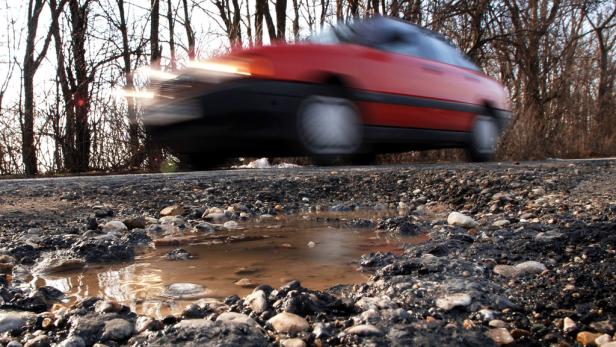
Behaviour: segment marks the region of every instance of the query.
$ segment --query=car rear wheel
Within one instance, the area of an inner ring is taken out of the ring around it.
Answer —
[[[353,103],[344,97],[336,96],[325,96],[317,95],[307,97],[302,104],[297,114],[296,123],[299,140],[306,153],[314,159],[317,164],[333,164],[343,159],[351,157],[357,153],[361,147],[363,135],[359,112]]]
[[[481,115],[476,117],[471,134],[471,140],[467,149],[467,154],[470,160],[476,162],[484,162],[492,160],[494,156],[499,137],[499,131],[497,121],[492,117]]]

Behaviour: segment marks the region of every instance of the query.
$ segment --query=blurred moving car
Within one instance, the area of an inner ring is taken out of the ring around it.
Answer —
[[[492,157],[499,137],[510,121],[510,106],[507,93],[500,83],[487,76],[445,38],[433,32],[396,19],[381,16],[331,28],[305,42],[294,44],[281,44],[238,50],[210,61],[190,62],[185,69],[174,73],[152,72],[152,89],[146,94],[150,99],[142,120],[149,134],[198,168],[210,166],[222,158],[242,156],[283,156],[308,155],[325,164],[343,157],[355,162],[367,162],[377,153],[439,148],[465,148],[473,161],[487,161]]]

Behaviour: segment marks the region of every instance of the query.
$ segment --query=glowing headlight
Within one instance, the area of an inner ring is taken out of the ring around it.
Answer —
[[[114,94],[121,97],[128,98],[152,99],[154,98],[156,94],[150,91],[145,89],[141,90],[135,90],[117,89]]]
[[[190,68],[209,71],[210,72],[228,74],[241,75],[250,76],[251,74],[248,64],[240,61],[222,61],[218,62],[214,61],[206,61],[202,62],[194,61],[190,61],[187,63],[187,67]]]

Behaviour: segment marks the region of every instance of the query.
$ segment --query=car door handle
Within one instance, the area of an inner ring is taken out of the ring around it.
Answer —
[[[441,74],[443,73],[443,69],[440,68],[432,65],[422,65],[422,69],[429,72],[434,73]]]

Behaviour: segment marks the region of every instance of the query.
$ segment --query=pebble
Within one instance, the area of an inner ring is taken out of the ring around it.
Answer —
[[[310,327],[309,323],[302,317],[292,313],[286,312],[282,312],[271,318],[266,322],[271,325],[277,333],[282,333],[293,334],[308,330]]]
[[[586,331],[583,331],[578,333],[575,340],[583,346],[586,346],[595,345],[595,340],[601,336],[601,334],[599,333],[594,333]]]
[[[135,329],[136,333],[140,333],[147,330],[156,330],[157,325],[158,325],[156,320],[151,317],[147,316],[139,316],[136,321],[135,325]]]
[[[449,225],[458,226],[465,228],[472,228],[477,226],[479,224],[471,217],[463,214],[459,212],[452,212],[448,215],[447,222]]]
[[[577,329],[577,324],[571,318],[567,317],[565,317],[563,321],[563,331],[566,333],[573,331],[576,329]]]
[[[64,258],[46,257],[41,261],[33,268],[33,272],[39,274],[50,274],[55,273],[75,270],[79,270],[85,267],[86,263],[84,260],[76,258]]]
[[[493,223],[492,225],[496,227],[502,227],[506,226],[510,224],[510,221],[505,219],[501,219],[503,220],[498,220]]]
[[[602,334],[594,340],[594,343],[598,346],[602,346],[610,342],[611,342],[612,339],[610,335],[606,334]]]
[[[64,340],[57,345],[57,347],[86,347],[86,345],[84,341],[81,337],[77,336],[69,336]]]
[[[317,244],[313,241],[309,241],[311,242],[308,242],[307,246],[310,248],[314,248],[316,245]]]
[[[609,334],[613,332],[614,330],[614,326],[607,320],[603,320],[605,321],[599,321],[591,323],[590,322],[590,327],[595,330],[599,332]]]
[[[280,341],[281,346],[286,347],[305,347],[306,345],[306,343],[302,340],[298,338],[295,338],[291,339],[284,339]]]
[[[46,335],[41,335],[27,341],[24,345],[24,347],[49,347],[50,345],[50,341],[48,336]]]
[[[501,345],[505,345],[514,342],[514,340],[512,336],[508,331],[507,329],[503,328],[494,328],[487,331],[486,335],[493,340],[496,344]]]
[[[489,321],[488,325],[493,328],[506,328],[507,326],[507,325],[504,321],[496,319],[492,319],[494,320]]]
[[[18,330],[25,326],[29,318],[33,318],[35,316],[31,313],[27,312],[6,311],[2,312],[0,310],[0,334],[14,330]]]
[[[497,265],[494,267],[493,272],[507,278],[512,278],[523,275],[528,274],[536,274],[541,273],[548,269],[542,263],[535,261],[528,261],[521,263],[514,266],[508,265]]]
[[[106,233],[119,232],[123,232],[128,230],[128,227],[121,221],[117,220],[113,220],[104,224],[102,228],[102,231]]]
[[[240,324],[244,324],[255,327],[259,325],[257,323],[255,320],[244,314],[233,312],[224,312],[217,317],[215,321],[219,321],[227,323]]]
[[[246,278],[242,278],[234,283],[236,285],[245,288],[252,288],[256,287],[256,283],[255,285],[250,279]]]
[[[204,215],[202,218],[207,221],[219,222],[223,222],[227,220],[227,217],[225,213],[223,212],[213,212],[215,213],[204,214]]]
[[[102,334],[103,339],[114,340],[121,341],[129,338],[133,333],[134,328],[132,323],[124,319],[117,318],[105,322],[105,326]]]
[[[359,325],[353,326],[345,330],[346,333],[354,335],[363,336],[379,336],[383,334],[381,330],[379,330],[376,326],[369,324],[361,324],[363,325]]]
[[[454,293],[456,294],[445,295],[447,296],[436,298],[436,306],[444,310],[449,311],[455,307],[464,306],[469,306],[472,300],[469,294],[463,293]]]
[[[251,308],[254,313],[260,314],[264,312],[268,309],[268,304],[265,292],[262,290],[258,290],[248,295],[244,300],[245,304],[246,304]]]
[[[182,206],[178,205],[172,205],[164,208],[160,211],[160,216],[173,216],[182,215],[185,211],[185,210]]]

